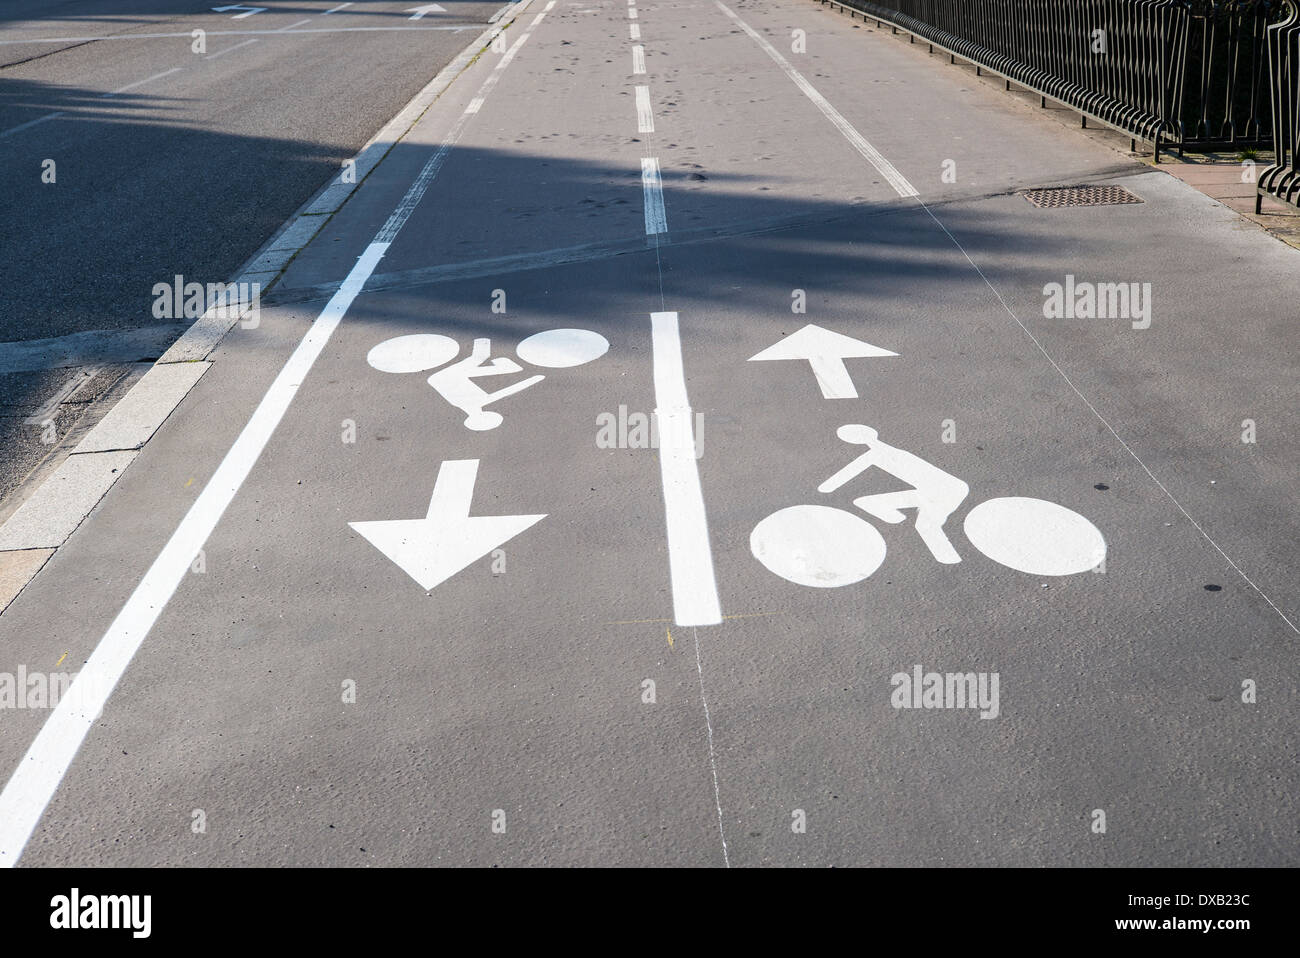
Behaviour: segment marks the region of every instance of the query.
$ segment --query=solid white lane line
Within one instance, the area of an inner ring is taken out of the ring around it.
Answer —
[[[107,700],[203,546],[257,462],[312,367],[358,293],[431,184],[463,132],[469,118],[462,114],[348,275],[289,358],[235,442],[46,721],[0,794],[0,867],[15,867],[25,846]],[[493,69],[477,93],[485,97],[500,79],[501,71]],[[513,55],[528,37],[525,33],[509,50]]]
[[[65,115],[63,111],[58,111],[21,124],[0,133],[0,138],[6,137],[52,119]]]
[[[659,430],[661,475],[663,486],[670,570],[675,622],[683,627],[719,624],[722,620],[710,547],[708,528],[695,451],[693,417],[686,391],[678,317],[676,311],[651,313],[656,415]]]
[[[546,16],[545,10],[537,14],[530,23],[529,28],[531,29],[537,26]]]
[[[344,2],[326,11],[321,15],[330,15],[354,4],[350,1],[350,2]],[[494,22],[493,20],[488,22]]]
[[[654,133],[653,115],[648,86],[640,85],[635,87],[635,97],[638,120],[638,132],[645,133]]]
[[[782,70],[836,127],[850,143],[888,182],[901,197],[918,197],[918,192],[902,174],[841,115],[768,41],[737,16],[734,12],[719,0],[715,0],[716,5],[757,43]]]
[[[639,24],[634,23],[629,25],[630,40],[641,40],[641,33]]]
[[[662,181],[658,158],[642,158],[642,178],[646,235],[657,235],[667,232],[666,215],[662,190]]]
[[[182,68],[177,67],[154,75],[127,85],[116,90],[99,95],[103,98],[114,96],[136,88],[166,76],[179,72]]]
[[[259,41],[255,38],[242,42],[213,54],[209,55],[204,58],[206,60],[214,59],[232,51]]]
[[[640,45],[633,45],[632,50],[633,67],[632,71],[634,75],[646,74],[644,47]]]

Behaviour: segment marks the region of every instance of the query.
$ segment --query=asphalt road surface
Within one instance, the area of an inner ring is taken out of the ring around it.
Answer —
[[[31,865],[1295,865],[1297,583],[1300,579],[1295,321],[1300,255],[1173,178],[1092,141],[924,49],[803,0],[532,0],[291,265],[253,328],[233,327],[204,375],[95,510],[0,618],[0,673],[79,671],[61,706],[0,712],[0,863]],[[427,79],[428,36],[269,38],[207,65],[183,48],[81,46],[42,109],[54,110],[175,65],[184,71],[78,122],[48,121],[0,144],[29,164],[57,147],[96,165],[98,190],[50,201],[69,226],[31,236],[33,262],[107,246],[127,260],[180,243],[192,271],[236,266],[229,216],[268,231],[306,185]],[[1125,187],[1141,203],[1043,210],[1019,190],[1080,183]],[[166,179],[155,150],[208,150],[224,185]],[[117,205],[147,206],[168,231],[110,240]],[[140,29],[185,29],[197,13],[158,3]],[[320,11],[282,4],[249,20],[282,27]],[[3,291],[63,318],[61,294]],[[102,261],[89,256],[66,280],[83,289]],[[238,158],[269,152],[281,159],[244,174]],[[404,5],[367,3],[348,24]],[[1052,316],[1052,283],[1076,306]],[[32,114],[7,105],[0,127]],[[1095,289],[1115,310],[1087,311]]]

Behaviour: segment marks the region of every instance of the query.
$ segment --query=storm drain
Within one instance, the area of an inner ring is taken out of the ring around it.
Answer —
[[[1027,190],[1022,193],[1030,203],[1039,208],[1087,207],[1143,203],[1143,200],[1123,187],[1115,186],[1076,186],[1069,187]]]

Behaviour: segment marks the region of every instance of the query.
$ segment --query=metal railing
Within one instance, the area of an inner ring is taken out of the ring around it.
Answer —
[[[874,19],[994,74],[1063,104],[1090,118],[1153,144],[1157,163],[1162,147],[1198,151],[1268,147],[1274,135],[1266,35],[1270,24],[1283,16],[1283,6],[1295,10],[1295,0],[821,0]]]
[[[1271,195],[1294,206],[1300,206],[1300,159],[1297,155],[1297,143],[1300,139],[1300,8],[1294,0],[1284,0],[1285,14],[1283,19],[1269,27],[1267,41],[1271,83],[1274,164],[1263,171],[1258,178],[1255,212],[1260,214],[1263,196]]]

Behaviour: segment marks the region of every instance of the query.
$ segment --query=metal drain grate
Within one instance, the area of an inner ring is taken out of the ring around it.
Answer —
[[[1086,207],[1143,203],[1142,199],[1122,187],[1114,186],[1076,186],[1070,187],[1029,190],[1022,192],[1026,199],[1035,206],[1041,208]]]

